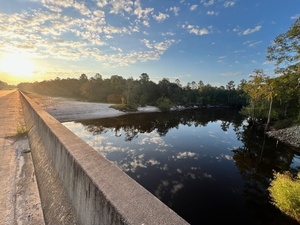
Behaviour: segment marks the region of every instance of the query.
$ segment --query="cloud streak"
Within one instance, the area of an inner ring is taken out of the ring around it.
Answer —
[[[259,26],[255,26],[255,27],[251,29],[252,28],[247,29],[242,32],[242,35],[247,35],[257,32],[261,30],[262,26],[258,25]]]

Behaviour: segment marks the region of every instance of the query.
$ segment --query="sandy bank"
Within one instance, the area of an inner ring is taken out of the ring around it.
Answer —
[[[34,101],[43,108],[50,114],[54,117],[61,122],[64,122],[76,120],[82,120],[102,118],[113,117],[123,115],[127,112],[122,112],[109,107],[113,104],[99,103],[79,101],[72,99],[57,97],[41,97],[39,98],[33,98]],[[138,108],[138,113],[147,112],[157,112],[160,110],[156,107],[151,106],[142,107]]]

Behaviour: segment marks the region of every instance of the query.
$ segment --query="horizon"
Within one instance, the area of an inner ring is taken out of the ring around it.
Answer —
[[[250,1],[200,0],[191,2],[184,0],[163,2],[156,0],[150,2],[141,0],[48,0],[12,0],[0,5],[0,25],[1,29],[0,54],[0,80],[11,85],[16,85],[22,82],[31,82],[55,79],[78,78],[84,73],[90,78],[97,73],[101,74],[104,79],[116,74],[126,79],[132,77],[137,80],[142,73],[147,73],[152,81],[156,83],[164,78],[168,78],[172,83],[178,78],[183,86],[194,80],[197,84],[200,80],[213,86],[225,86],[229,81],[233,81],[237,85],[243,79],[248,80],[255,69],[262,69],[269,77],[277,77],[274,73],[275,64],[266,60],[267,48],[278,35],[286,32],[300,15],[300,2],[295,0],[288,0],[284,2],[267,0],[263,1]]]

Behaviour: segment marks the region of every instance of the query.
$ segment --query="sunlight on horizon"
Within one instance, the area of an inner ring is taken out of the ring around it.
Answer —
[[[34,72],[36,69],[36,64],[27,56],[22,54],[14,53],[4,53],[0,58],[0,73],[6,74],[11,77],[11,80],[15,81],[13,82],[26,81],[30,81],[34,76]]]

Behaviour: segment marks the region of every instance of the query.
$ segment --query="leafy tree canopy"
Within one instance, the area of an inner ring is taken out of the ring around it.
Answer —
[[[270,61],[275,61],[277,66],[276,73],[284,73],[288,71],[291,72],[300,72],[300,16],[286,33],[279,34],[275,39],[273,44],[268,47],[268,52],[267,59]]]

